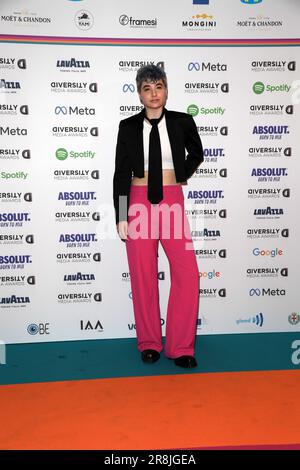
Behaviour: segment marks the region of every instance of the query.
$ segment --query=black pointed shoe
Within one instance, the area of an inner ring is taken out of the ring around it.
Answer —
[[[146,363],[153,363],[159,360],[160,358],[160,354],[158,351],[150,349],[148,349],[141,352],[142,361]]]
[[[184,355],[174,359],[174,361],[176,365],[184,368],[192,368],[197,367],[197,363],[195,358],[192,356],[186,355]]]

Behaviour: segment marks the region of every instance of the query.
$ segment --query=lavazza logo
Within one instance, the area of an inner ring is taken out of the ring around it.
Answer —
[[[16,93],[21,89],[21,85],[19,81],[8,80],[1,78],[0,81],[0,93]]]
[[[126,26],[132,28],[156,28],[157,26],[157,18],[146,18],[148,19],[140,18],[134,18],[125,14],[121,14],[119,18],[119,22],[122,26]]]
[[[57,68],[62,72],[85,72],[90,69],[90,63],[88,60],[84,59],[71,58],[69,59],[57,59],[56,64],[56,68]]]
[[[0,57],[0,69],[13,70],[17,70],[19,69],[24,70],[27,68],[26,59],[19,59],[8,57],[2,57],[4,56]]]

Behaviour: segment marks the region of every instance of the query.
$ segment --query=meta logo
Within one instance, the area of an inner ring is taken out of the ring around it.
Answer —
[[[33,335],[38,335],[36,334],[43,335],[45,334],[48,335],[50,334],[49,329],[50,323],[40,323],[38,324],[32,324],[28,325],[27,330],[28,334]]]
[[[283,250],[278,248],[270,249],[264,249],[254,248],[252,252],[254,256],[269,256],[272,258],[283,255]]]
[[[12,128],[8,126],[5,128],[1,126],[0,129],[0,135],[5,135],[10,136],[8,135],[15,136],[27,136],[27,130],[26,128],[22,128],[16,127],[17,128]]]
[[[85,321],[81,320],[80,323],[80,329],[83,331],[94,331],[101,332],[103,331],[103,327],[100,321],[101,320],[95,321]]]
[[[250,288],[249,295],[252,296],[285,296],[286,294],[286,290],[277,288],[278,289],[273,289],[267,288],[269,289],[261,288],[263,289],[256,288],[252,288],[251,290]]]
[[[74,107],[68,106],[70,107],[62,106],[56,106],[55,109],[55,114],[57,115],[61,114],[65,115],[69,114],[70,115],[76,114],[74,115],[95,115],[95,108],[87,108],[89,107],[79,108],[78,106]]]
[[[130,84],[124,84],[122,89],[124,93],[130,92],[133,93],[135,92],[135,87],[132,83]]]
[[[188,71],[227,71],[227,65],[218,63],[214,64],[209,62],[206,63],[202,62],[203,63],[195,62],[190,62],[188,65]]]

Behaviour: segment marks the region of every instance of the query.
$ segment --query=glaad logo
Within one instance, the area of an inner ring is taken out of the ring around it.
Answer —
[[[264,317],[262,313],[261,312],[252,317],[242,319],[242,318],[237,319],[236,322],[237,325],[244,324],[253,324],[257,326],[262,327],[264,322]]]

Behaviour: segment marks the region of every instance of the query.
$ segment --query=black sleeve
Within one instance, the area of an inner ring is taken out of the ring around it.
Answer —
[[[116,219],[116,223],[128,220],[128,215],[129,197],[132,173],[131,167],[125,141],[125,131],[123,121],[121,121],[119,127],[116,150],[115,165],[115,170],[113,180],[113,196]]]
[[[190,178],[198,167],[203,161],[203,149],[201,140],[198,133],[196,125],[192,116],[186,115],[187,119],[185,121],[185,147],[187,151],[187,154],[185,162],[185,169],[187,178]]]

